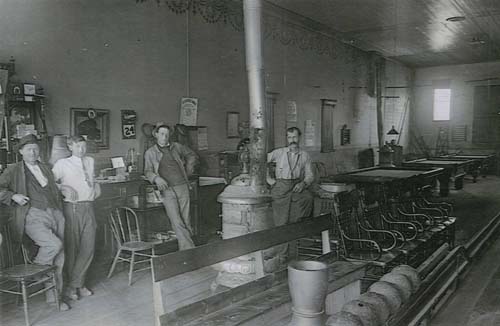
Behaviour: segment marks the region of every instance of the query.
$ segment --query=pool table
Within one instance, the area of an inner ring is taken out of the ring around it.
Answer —
[[[363,187],[367,185],[375,185],[384,186],[389,193],[396,193],[401,190],[409,190],[413,192],[415,191],[416,187],[431,184],[433,179],[438,178],[444,172],[444,168],[417,168],[395,167],[369,167],[371,168],[359,169],[346,173],[332,176],[322,179],[323,182],[329,182],[354,183],[359,186]]]
[[[449,159],[468,160],[472,160],[475,162],[469,166],[468,172],[473,176],[473,182],[477,182],[477,177],[480,173],[484,178],[489,168],[495,164],[495,154],[449,154],[447,155],[443,155],[438,158],[443,159]]]
[[[438,179],[440,182],[440,192],[441,196],[447,196],[449,193],[449,182],[452,177],[455,182],[455,188],[460,189],[464,186],[462,181],[466,170],[475,162],[472,160],[446,159],[416,159],[418,160],[407,161],[402,163],[403,167],[416,168],[444,168],[443,172]]]

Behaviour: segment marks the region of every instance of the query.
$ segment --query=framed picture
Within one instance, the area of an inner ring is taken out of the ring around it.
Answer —
[[[9,103],[9,110],[8,114],[9,126],[9,137],[17,138],[21,138],[27,134],[31,133],[35,133],[36,128],[35,123],[35,108],[33,102],[25,102],[13,101]]]
[[[71,108],[70,113],[70,135],[80,135],[95,143],[98,149],[109,149],[109,136],[110,114],[109,110],[86,108]]]
[[[227,112],[226,121],[227,138],[240,138],[238,131],[239,119],[239,112],[235,112],[229,111],[231,112]]]
[[[24,95],[35,95],[36,93],[36,88],[34,84],[23,84]]]

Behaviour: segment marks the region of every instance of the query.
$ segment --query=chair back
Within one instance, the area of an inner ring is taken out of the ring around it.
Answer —
[[[359,203],[360,194],[359,190],[355,189],[350,191],[338,193],[337,197],[339,210],[339,214],[346,211],[350,211],[354,208],[358,207]]]
[[[12,244],[11,234],[9,224],[4,224],[0,229],[0,268],[4,268],[12,266],[15,264],[14,257],[14,252]]]
[[[360,235],[358,225],[352,208],[347,210],[343,211],[335,216],[336,220],[336,224],[342,236],[353,237],[357,237]]]
[[[131,208],[125,207],[118,207],[111,210],[109,216],[109,225],[114,237],[118,244],[122,245],[121,244],[132,241],[141,241],[141,234],[140,227],[137,215]]]

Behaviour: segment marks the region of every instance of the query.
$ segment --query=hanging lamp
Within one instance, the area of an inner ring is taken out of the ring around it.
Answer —
[[[394,125],[392,125],[392,128],[388,131],[387,135],[399,135],[399,132],[396,130]]]

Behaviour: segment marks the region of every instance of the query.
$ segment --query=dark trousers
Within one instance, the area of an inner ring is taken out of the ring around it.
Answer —
[[[65,231],[65,247],[66,259],[65,268],[67,279],[67,284],[70,289],[80,288],[85,286],[85,278],[89,267],[94,257],[96,230],[96,223],[93,202],[80,202],[74,203],[64,202],[64,214],[66,218]]]
[[[292,192],[294,185],[300,181],[298,180],[293,180],[277,179],[275,185],[271,188],[271,193],[273,200],[272,207],[273,205],[273,214],[275,226],[279,226],[296,222],[301,218],[310,216],[312,211],[313,201],[313,197],[310,191],[306,189],[299,193]]]
[[[183,250],[193,248],[195,247],[192,237],[193,233],[190,221],[190,198],[188,184],[178,185],[172,186],[162,192],[162,201],[171,224],[171,226],[176,235],[178,242],[179,250]]]

